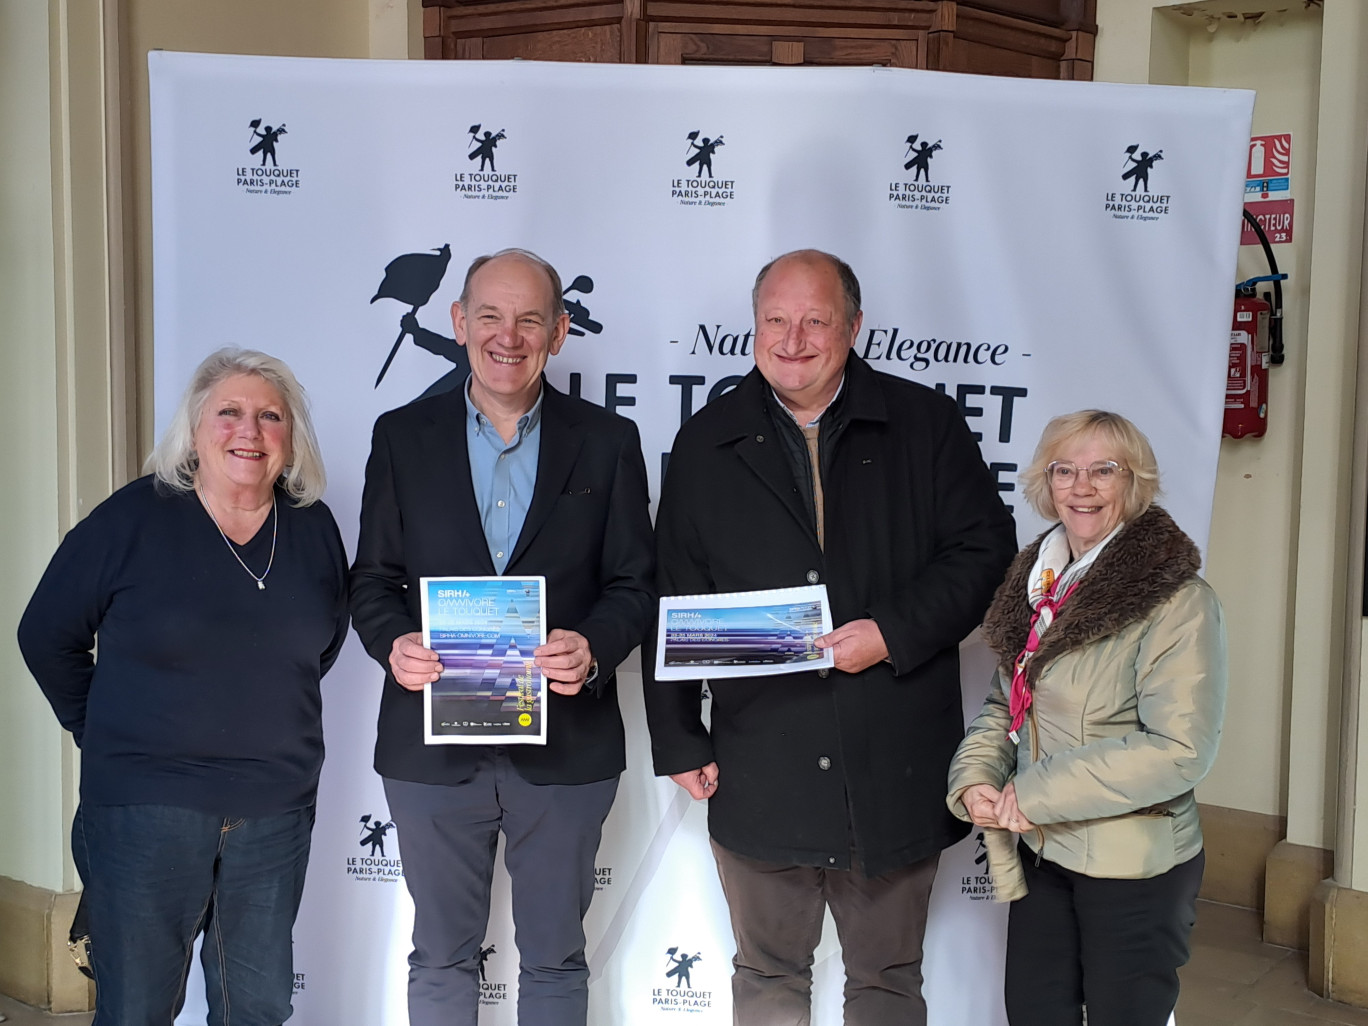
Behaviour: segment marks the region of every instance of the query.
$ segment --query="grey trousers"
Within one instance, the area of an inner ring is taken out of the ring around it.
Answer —
[[[844,1024],[854,1026],[925,1026],[928,1014],[921,993],[922,948],[931,889],[940,854],[879,877],[867,878],[859,871],[774,864],[744,857],[712,843],[737,945],[732,983],[735,1026],[809,1026],[813,954],[820,939],[825,908],[830,906],[841,944],[846,976],[844,991]]]
[[[415,914],[408,992],[410,1026],[476,1026],[478,1013],[481,950],[486,934],[498,831],[506,835],[505,863],[510,875],[515,939],[519,952],[518,1017],[519,1026],[586,1026],[589,975],[582,922],[594,891],[594,863],[603,824],[616,794],[617,778],[580,785],[532,785],[523,780],[501,749],[493,748],[470,781],[452,786],[383,779]]]

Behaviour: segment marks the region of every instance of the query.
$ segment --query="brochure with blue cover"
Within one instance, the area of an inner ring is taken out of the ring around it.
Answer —
[[[774,675],[829,668],[834,665],[833,651],[816,647],[816,639],[833,631],[826,585],[802,587],[722,594],[660,597],[655,676],[657,680],[687,680]]]
[[[532,577],[424,577],[420,579],[423,644],[439,655],[443,669],[439,680],[425,687],[425,744],[546,744],[545,679],[533,663],[533,650],[546,641],[545,577]]]

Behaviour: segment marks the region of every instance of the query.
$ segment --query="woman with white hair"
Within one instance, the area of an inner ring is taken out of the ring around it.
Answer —
[[[345,552],[332,514],[320,500],[326,479],[303,392],[285,363],[259,352],[224,348],[198,367],[165,436],[147,462],[152,473],[120,489],[66,534],[18,626],[21,652],[60,721],[81,748],[81,802],[73,827],[73,853],[85,885],[99,1026],[170,1025],[182,1003],[192,944],[200,932],[211,1024],[242,1026],[277,1026],[290,1016],[293,981],[291,933],[303,886],[323,747],[320,682],[340,650],[347,629]]]
[[[1134,424],[1114,413],[1086,410],[1051,420],[1022,479],[1026,500],[1054,526],[1018,555],[984,618],[983,635],[999,660],[998,676],[951,764],[950,809],[981,827],[999,900],[1010,900],[1005,993],[1011,1026],[1082,1026],[1113,1026],[1163,1026],[1177,1002],[1178,968],[1186,962],[1204,861],[1194,786],[1208,773],[1217,752],[1227,684],[1225,636],[1220,601],[1200,577],[1198,548],[1154,501],[1160,477],[1151,446]]]

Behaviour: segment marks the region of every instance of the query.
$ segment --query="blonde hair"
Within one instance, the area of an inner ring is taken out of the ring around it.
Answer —
[[[240,375],[256,375],[278,392],[288,411],[290,427],[291,457],[278,483],[299,507],[310,505],[321,498],[326,487],[326,475],[319,447],[309,413],[307,396],[288,366],[280,360],[262,352],[227,346],[212,353],[197,367],[165,433],[145,463],[144,470],[154,473],[158,481],[175,491],[186,492],[193,489],[199,462],[194,446],[194,435],[210,392],[222,381]]]
[[[1060,519],[1056,511],[1047,468],[1071,444],[1093,435],[1115,448],[1116,458],[1128,472],[1122,503],[1122,519],[1129,523],[1147,510],[1160,490],[1159,472],[1153,450],[1146,436],[1128,419],[1116,413],[1092,409],[1054,417],[1045,427],[1031,463],[1020,476],[1023,495],[1032,508],[1045,519],[1055,521]]]

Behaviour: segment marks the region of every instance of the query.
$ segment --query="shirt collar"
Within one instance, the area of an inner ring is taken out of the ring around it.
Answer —
[[[783,401],[776,391],[770,386],[770,391],[779,408],[783,409],[800,428],[818,426],[822,417],[834,405],[840,397],[844,388],[845,380],[844,372],[837,389],[829,403],[806,425],[798,424],[797,419],[793,412]]]
[[[492,428],[491,422],[476,406],[471,395],[471,386],[473,379],[473,375],[467,377],[464,388],[468,424],[479,435],[487,428]],[[539,382],[538,396],[532,407],[518,419],[516,429],[518,438],[524,437],[528,432],[537,427],[540,421],[545,390]]]

